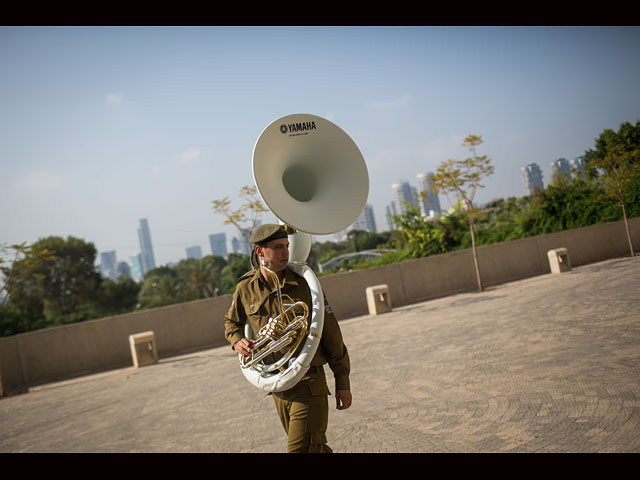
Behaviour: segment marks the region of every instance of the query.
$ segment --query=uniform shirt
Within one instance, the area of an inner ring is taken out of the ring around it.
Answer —
[[[225,316],[225,337],[232,346],[238,341],[244,337],[244,326],[247,320],[255,338],[260,328],[266,324],[269,318],[278,315],[277,290],[269,288],[259,269],[255,269],[242,276],[238,282],[230,309]],[[350,390],[349,376],[350,370],[350,364],[348,352],[343,340],[337,320],[330,307],[325,297],[324,301],[325,307],[324,323],[320,343],[310,365],[319,366],[328,363],[334,375],[336,390]],[[281,294],[288,296],[294,301],[302,300],[309,308],[308,322],[311,322],[312,303],[310,290],[306,281],[290,269],[286,268]],[[301,344],[298,350],[303,349]]]

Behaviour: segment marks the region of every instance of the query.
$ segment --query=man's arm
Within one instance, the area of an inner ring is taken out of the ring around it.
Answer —
[[[323,348],[327,357],[327,361],[334,375],[335,381],[335,386],[336,408],[340,410],[350,408],[352,401],[349,376],[350,372],[350,360],[347,348],[344,344],[340,328],[337,320],[325,296],[325,314],[323,331],[322,336]]]
[[[242,346],[246,347],[249,342],[248,340],[244,338],[244,326],[246,322],[246,314],[245,312],[238,294],[238,290],[235,290],[233,297],[232,304],[224,318],[225,320],[225,337],[232,347],[235,352],[245,354]],[[242,340],[246,341],[238,345]],[[239,347],[236,350],[236,344]]]

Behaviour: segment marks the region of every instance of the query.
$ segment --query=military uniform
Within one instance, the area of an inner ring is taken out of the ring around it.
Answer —
[[[323,365],[327,362],[334,374],[336,390],[350,390],[349,376],[350,366],[348,351],[344,344],[338,322],[325,297],[325,310],[324,323],[321,341],[311,362],[309,371],[295,386],[284,392],[272,393],[278,414],[288,438],[287,452],[332,452],[331,448],[327,445],[326,433],[328,418],[328,398],[330,394],[325,375]],[[232,346],[244,337],[244,326],[247,321],[255,337],[260,328],[265,325],[270,317],[278,314],[276,289],[271,290],[257,267],[240,278],[233,296],[233,303],[225,317],[225,337]],[[281,293],[296,301],[301,300],[307,304],[310,312],[312,304],[310,291],[305,279],[286,267]]]

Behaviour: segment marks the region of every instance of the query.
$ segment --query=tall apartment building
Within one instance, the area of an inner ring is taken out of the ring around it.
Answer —
[[[421,173],[417,175],[419,192],[424,194],[424,196],[418,198],[418,201],[422,216],[426,218],[441,214],[441,208],[438,195],[430,190],[429,188],[431,184],[431,178],[435,175],[431,172]]]
[[[413,205],[417,205],[417,200],[418,200],[416,188],[411,186],[408,181],[402,181],[392,184],[392,188],[394,199],[393,199],[395,210],[397,215],[404,213],[408,208],[406,204],[407,202]]]
[[[222,257],[226,257],[228,253],[227,254],[226,233],[219,233],[217,234],[213,234],[209,235],[209,239],[211,250],[211,254]]]
[[[552,176],[555,177],[558,175],[566,175],[570,180],[571,176],[571,167],[568,161],[564,158],[560,158],[552,162],[551,161]]]
[[[142,255],[138,254],[130,257],[129,262],[131,272],[131,276],[134,280],[139,281],[143,279],[144,275],[141,256]]]
[[[117,272],[116,268],[117,266],[116,255],[116,251],[111,251],[107,252],[101,252],[100,255],[101,260],[100,271],[103,277],[109,278],[114,282],[117,278]]]
[[[361,230],[373,233],[377,233],[374,215],[373,208],[370,204],[366,204],[364,208],[360,215],[353,224],[350,229],[353,230]]]
[[[584,156],[579,156],[570,161],[570,163],[571,169],[576,171],[578,174],[582,174],[584,171],[586,163],[585,160]]]
[[[237,254],[250,255],[250,251],[248,246],[244,239],[235,237],[233,237],[231,242],[232,246],[233,252]]]
[[[140,219],[140,226],[138,229],[138,235],[141,253],[140,251],[142,266],[142,273],[143,275],[148,271],[156,267],[151,237],[147,219]]]
[[[390,204],[385,207],[385,216],[387,221],[387,225],[389,230],[395,230],[398,228],[393,220],[393,216],[398,214],[395,208],[395,205],[393,201]]]
[[[116,268],[117,272],[117,278],[122,277],[127,278],[131,277],[131,272],[130,265],[126,262],[122,261],[118,263]]]
[[[539,167],[536,163],[531,163],[521,169],[526,188],[529,195],[533,195],[536,190],[542,190],[544,189],[542,172]]]
[[[190,247],[187,247],[186,250],[187,258],[201,259],[202,257],[202,250],[200,246],[194,246]]]

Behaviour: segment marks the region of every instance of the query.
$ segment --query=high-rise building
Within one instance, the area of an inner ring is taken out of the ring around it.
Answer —
[[[101,258],[101,262],[100,269],[102,276],[110,279],[114,282],[117,278],[117,272],[116,267],[117,263],[116,258],[116,251],[110,251],[108,252],[101,252],[100,256]]]
[[[186,250],[187,258],[201,259],[202,257],[202,250],[200,246],[194,246],[190,247],[187,247]]]
[[[580,174],[584,173],[585,166],[586,164],[584,156],[579,156],[574,159],[570,161],[571,169],[575,171],[575,173]]]
[[[417,193],[416,188],[411,186],[407,181],[400,181],[392,185],[396,214],[399,215],[405,212],[408,207],[406,203],[413,205],[417,205]]]
[[[419,191],[423,196],[418,198],[418,202],[420,207],[421,213],[423,217],[428,218],[441,214],[441,208],[438,194],[430,190],[431,180],[434,175],[431,171],[426,173],[421,173],[417,175]]]
[[[350,229],[353,230],[360,230],[369,232],[373,233],[377,233],[374,215],[373,208],[370,204],[366,204],[364,208],[360,215],[353,224]]]
[[[566,175],[569,180],[571,177],[571,168],[569,162],[564,158],[560,158],[552,162],[551,161],[552,176],[555,177],[559,175]]]
[[[215,234],[209,235],[209,239],[211,248],[211,254],[222,257],[226,257],[227,255],[226,234],[224,233]]]
[[[123,261],[119,262],[118,262],[116,269],[117,269],[117,278],[122,277],[127,278],[131,277],[131,270],[129,264]]]
[[[398,228],[393,220],[393,216],[398,214],[395,207],[395,202],[392,201],[390,204],[385,207],[385,215],[387,222],[387,223],[389,230],[395,230]]]
[[[131,276],[134,280],[139,281],[144,278],[144,274],[142,264],[142,259],[140,254],[136,254],[138,255],[130,256],[129,263],[131,271]]]
[[[524,181],[529,195],[533,195],[537,191],[544,189],[542,172],[539,167],[536,163],[531,163],[521,169],[522,171]]]
[[[156,266],[150,232],[147,219],[140,219],[140,226],[138,230],[138,235],[141,253],[140,251],[142,266],[142,275]]]
[[[239,254],[249,255],[250,253],[249,248],[247,244],[244,239],[235,237],[233,238],[232,239],[232,248],[234,253]]]

